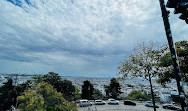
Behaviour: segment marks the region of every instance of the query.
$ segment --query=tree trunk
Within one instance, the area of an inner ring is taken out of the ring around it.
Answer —
[[[155,102],[154,96],[153,92],[151,79],[150,75],[149,74],[149,79],[151,91],[152,99],[154,110],[155,111],[156,111]]]

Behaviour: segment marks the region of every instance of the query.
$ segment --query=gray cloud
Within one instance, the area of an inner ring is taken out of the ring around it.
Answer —
[[[30,0],[30,3],[22,2],[20,6],[15,5],[5,0],[0,0],[0,24],[1,28],[0,33],[0,66],[5,67],[9,67],[2,70],[4,72],[44,73],[50,71],[54,71],[63,74],[72,75],[91,74],[94,76],[102,76],[101,74],[112,76],[116,73],[116,68],[119,62],[123,60],[126,55],[135,47],[137,43],[144,41],[148,41],[152,40],[156,42],[164,43],[166,40],[160,9],[158,1],[148,0],[126,0],[128,1],[120,0],[94,0],[90,1],[84,0],[45,0]],[[187,31],[188,27],[184,22],[178,19],[177,15],[172,14],[170,20],[175,41],[184,40],[188,40],[188,35]]]

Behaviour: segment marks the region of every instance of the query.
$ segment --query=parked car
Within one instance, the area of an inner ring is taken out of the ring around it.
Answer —
[[[119,101],[114,99],[108,99],[108,104],[119,104]]]
[[[96,105],[104,105],[106,103],[104,101],[100,100],[95,100],[94,103]]]
[[[92,104],[93,103],[89,101],[85,99],[86,100],[80,100],[80,107],[91,106]]]
[[[130,100],[124,100],[124,105],[131,105],[136,106],[136,103],[135,103]]]
[[[171,104],[164,104],[161,106],[165,109],[176,110],[182,110],[180,108]]]
[[[145,101],[145,106],[150,107],[154,107],[153,102],[151,101],[147,101],[146,103]],[[156,103],[155,106],[156,108],[160,108],[159,107]]]

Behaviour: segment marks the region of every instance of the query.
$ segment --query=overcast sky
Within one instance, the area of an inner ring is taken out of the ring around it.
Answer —
[[[151,40],[163,44],[167,41],[166,38],[158,0],[25,0],[0,0],[0,73],[16,73],[43,74],[52,71],[58,73],[63,76],[86,76],[109,77],[115,76],[117,72],[117,67],[121,61],[125,60],[131,50],[136,47],[138,43]],[[183,21],[179,19],[179,15],[174,15],[172,9],[171,11],[170,20],[174,41],[188,40],[188,25]]]

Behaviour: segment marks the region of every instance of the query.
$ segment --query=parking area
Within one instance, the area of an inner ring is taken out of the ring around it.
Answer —
[[[153,108],[151,107],[146,107],[144,103],[140,103],[136,102],[136,106],[132,106],[126,105],[123,104],[123,101],[120,101],[119,105],[107,105],[109,104],[101,105],[94,105],[87,107],[80,107],[77,109],[80,111],[153,111]],[[173,110],[169,110],[163,109],[161,105],[160,104],[158,109],[157,107],[157,111],[171,111]],[[79,104],[77,105],[79,106]],[[106,102],[107,104],[107,101]]]

